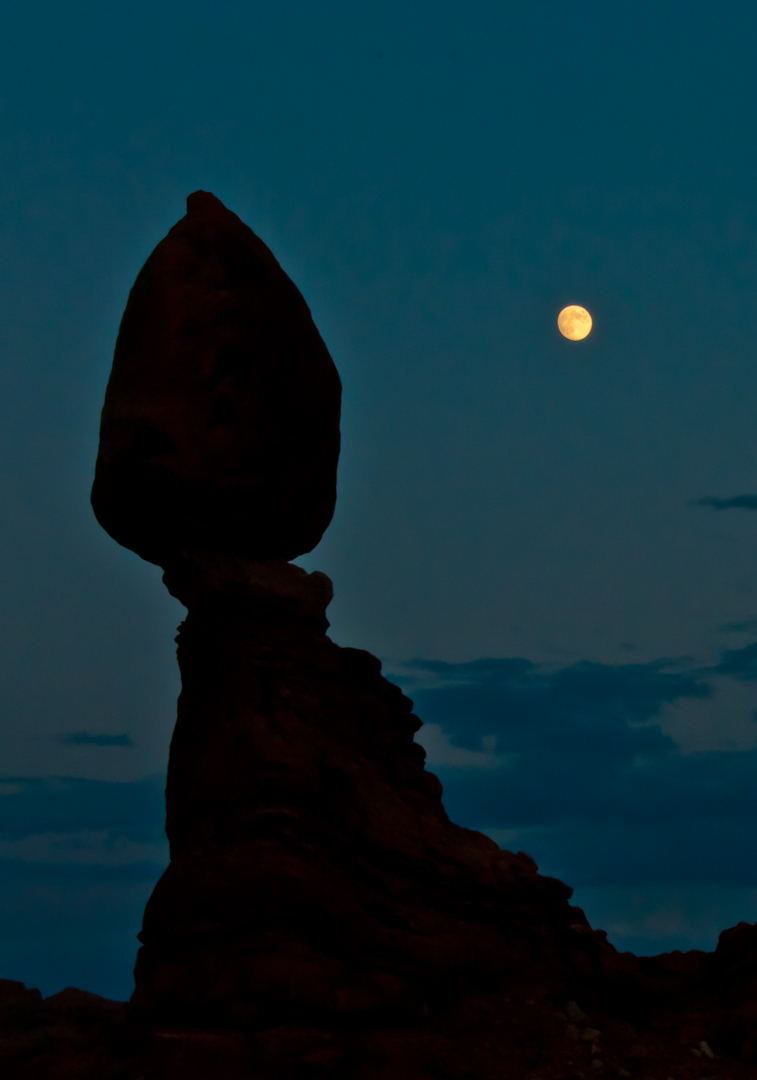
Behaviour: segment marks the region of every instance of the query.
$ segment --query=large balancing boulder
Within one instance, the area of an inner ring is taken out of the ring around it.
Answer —
[[[155,248],[135,280],[121,324],[103,410],[92,503],[98,521],[116,541],[164,568],[175,563],[182,549],[230,554],[257,561],[293,558],[314,548],[330,521],[335,507],[341,389],[338,373],[300,292],[252,230],[211,193],[199,191],[187,197],[187,213]]]

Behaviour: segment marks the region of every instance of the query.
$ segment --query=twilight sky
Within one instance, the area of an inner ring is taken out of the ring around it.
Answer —
[[[371,649],[416,702],[430,765],[443,781],[449,816],[533,857],[576,888],[575,900],[616,945],[642,953],[714,945],[720,928],[757,917],[757,566],[757,139],[757,7],[690,0],[527,0],[418,3],[414,0],[131,0],[6,3],[0,28],[0,974],[52,992],[68,985],[127,998],[143,905],[163,867],[162,784],[178,689],[173,637],[184,610],[162,587],[159,571],[108,539],[88,507],[102,400],[121,312],[138,269],[199,187],[214,192],[264,239],[305,295],[345,383],[338,512],[321,545],[300,562],[333,577],[332,635],[338,643]],[[584,304],[595,318],[591,337],[576,344],[559,336],[555,316],[566,303]]]

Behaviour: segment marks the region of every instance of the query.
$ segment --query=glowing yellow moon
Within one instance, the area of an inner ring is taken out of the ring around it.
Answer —
[[[577,305],[570,305],[561,310],[557,320],[559,329],[562,335],[571,340],[580,340],[585,338],[590,332],[592,328],[592,318],[586,309]]]

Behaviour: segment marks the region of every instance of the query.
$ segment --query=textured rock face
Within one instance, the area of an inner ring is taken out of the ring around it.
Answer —
[[[233,553],[255,560],[290,559],[315,547],[331,519],[335,505],[341,387],[338,375],[303,298],[264,243],[211,193],[198,191],[187,199],[187,213],[158,245],[138,275],[123,317],[104,405],[92,502],[98,520],[114,539],[151,561],[167,567],[182,548]]]

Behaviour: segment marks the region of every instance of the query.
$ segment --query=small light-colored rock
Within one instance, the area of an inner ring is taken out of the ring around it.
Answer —
[[[630,1080],[632,1074],[627,1070],[622,1068],[618,1068],[617,1073],[618,1077],[622,1080]]]
[[[571,1021],[578,1022],[583,1022],[589,1019],[588,1014],[581,1009],[575,1001],[569,1001],[565,1006],[564,1010]]]
[[[702,1040],[699,1044],[699,1049],[703,1055],[711,1059],[714,1058],[714,1054],[706,1040]]]
[[[583,1042],[592,1042],[601,1036],[601,1031],[597,1029],[587,1027],[582,1032],[580,1037]]]

